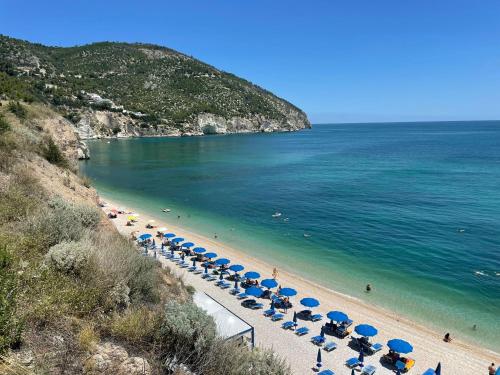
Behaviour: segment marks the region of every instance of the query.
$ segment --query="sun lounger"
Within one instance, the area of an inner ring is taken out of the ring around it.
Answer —
[[[424,375],[434,375],[436,374],[434,370],[435,369],[430,368],[428,369],[423,373],[421,374]]]
[[[347,367],[352,368],[359,366],[362,363],[357,359],[359,358],[354,357],[349,359],[346,362]]]
[[[364,375],[371,375],[375,374],[376,370],[376,367],[372,365],[368,365],[364,366],[362,371],[361,374]]]
[[[282,328],[285,329],[290,329],[294,327],[295,323],[292,321],[287,321],[282,324]]]
[[[275,314],[271,317],[272,321],[278,321],[283,319],[284,318],[284,314],[278,313]]]
[[[318,373],[317,375],[335,375],[335,373],[331,370],[327,369],[325,370],[324,370]]]
[[[275,314],[275,310],[273,309],[267,309],[269,310],[265,310],[263,313],[263,315],[267,317],[271,316]]]
[[[179,264],[181,268],[187,268],[189,267],[189,263],[182,261],[184,262],[182,262]]]
[[[222,282],[224,283],[220,283],[218,286],[222,289],[225,289],[230,288],[231,284],[227,282]]]
[[[194,270],[193,273],[194,274],[200,274],[204,271],[203,270],[198,268]]]
[[[218,279],[217,276],[213,275],[211,275],[207,277],[206,280],[209,281],[213,281]]]
[[[243,292],[237,295],[238,300],[239,299],[244,299],[248,297],[249,296],[245,293]]]
[[[309,333],[309,329],[306,327],[302,327],[298,328],[295,332],[298,336],[302,336],[308,333]]]
[[[326,343],[325,344],[323,347],[324,350],[328,352],[329,352],[337,348],[337,344],[334,342],[331,341]]]
[[[197,270],[197,267],[195,266],[191,266],[188,268],[188,272],[193,272]]]
[[[204,279],[208,278],[210,275],[211,274],[205,273],[201,276],[203,279]]]
[[[316,345],[320,346],[321,345],[325,342],[325,338],[319,335],[320,336],[316,336],[312,337],[311,341]]]
[[[310,320],[314,322],[319,321],[324,317],[320,314],[315,314],[311,316],[310,319]]]
[[[230,290],[230,294],[235,295],[239,294],[242,291],[238,288],[234,288]]]
[[[367,347],[365,347],[366,350],[372,354],[373,354],[379,351],[383,348],[383,345],[379,343],[375,343]]]

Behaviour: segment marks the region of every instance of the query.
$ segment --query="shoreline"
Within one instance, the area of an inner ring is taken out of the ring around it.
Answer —
[[[376,338],[378,342],[385,344],[388,339],[395,338],[402,338],[413,344],[414,350],[409,356],[417,361],[412,373],[422,372],[431,367],[435,367],[440,360],[444,367],[450,369],[456,367],[451,373],[462,374],[481,373],[492,362],[498,362],[499,354],[487,348],[454,339],[452,343],[444,343],[442,339],[444,334],[415,322],[408,318],[381,307],[321,285],[265,261],[248,255],[244,252],[217,239],[207,237],[173,223],[172,217],[160,219],[160,215],[151,214],[136,207],[131,207],[106,196],[102,198],[109,204],[103,209],[107,214],[111,207],[119,207],[124,206],[129,210],[140,214],[138,223],[131,227],[125,227],[125,215],[120,215],[112,221],[121,233],[128,236],[135,231],[143,233],[155,233],[155,229],[145,229],[145,223],[151,219],[156,220],[157,227],[165,227],[199,246],[204,246],[210,251],[214,250],[221,256],[228,257],[234,263],[243,264],[247,270],[255,270],[261,273],[263,278],[270,277],[274,266],[278,268],[280,285],[296,288],[299,294],[295,299],[307,296],[314,296],[322,303],[317,310],[325,315],[328,310],[341,310],[347,313],[356,324],[365,323],[372,324],[378,328],[380,333]],[[468,358],[467,363],[460,363],[464,358]],[[292,364],[295,358],[290,358],[285,355]],[[348,342],[344,339],[339,346]],[[388,371],[383,367],[379,372]],[[351,348],[352,356],[356,354]],[[295,369],[295,363],[291,367]]]

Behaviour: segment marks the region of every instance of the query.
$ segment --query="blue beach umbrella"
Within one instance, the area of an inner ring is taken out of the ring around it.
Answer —
[[[206,249],[202,247],[197,247],[193,249],[193,252],[197,254],[201,254],[207,251],[206,250]]]
[[[236,278],[235,282],[234,287],[235,290],[239,290],[238,282],[239,282]]]
[[[327,314],[327,318],[333,321],[339,322],[343,322],[348,320],[348,316],[344,313],[339,311],[331,311]]]
[[[167,233],[163,235],[163,237],[168,238],[172,238],[176,236],[174,233]]]
[[[150,234],[146,233],[141,235],[138,237],[140,240],[145,240],[150,238],[153,236]]]
[[[320,305],[319,301],[313,298],[304,298],[300,300],[300,302],[303,306],[311,308],[316,307]]]
[[[204,268],[205,268],[204,273],[207,274],[208,274],[208,265],[206,262]]]
[[[435,370],[435,375],[441,375],[441,363],[439,362]],[[499,371],[498,369],[496,373],[497,373],[498,375]],[[500,367],[499,368],[500,370]]]
[[[319,348],[318,351],[316,361],[316,366],[318,369],[322,367],[322,362],[321,351]]]
[[[228,268],[232,271],[235,272],[239,272],[243,270],[244,270],[244,266],[237,264],[233,265],[232,265]]]
[[[277,281],[273,279],[265,279],[261,281],[261,286],[265,287],[269,289],[277,287],[278,285]]]
[[[205,257],[210,259],[218,257],[217,256],[217,254],[212,252],[211,253],[207,253],[204,255]]]
[[[298,292],[294,289],[292,288],[282,288],[279,292],[279,294],[280,296],[291,297],[296,295],[297,293]]]
[[[257,272],[249,271],[251,272],[247,272],[244,274],[245,278],[250,279],[256,279],[260,278],[260,274]]]
[[[360,324],[355,327],[355,332],[362,336],[367,337],[372,337],[377,335],[378,334],[378,330],[374,327],[370,325],[366,324]]]
[[[192,248],[190,247],[194,246],[194,243],[190,242],[186,242],[182,244],[182,247],[188,248]]]
[[[413,349],[412,345],[405,341],[401,339],[392,339],[387,342],[388,347],[393,351],[398,353],[405,354],[409,353],[413,351]]]
[[[256,297],[260,297],[263,293],[262,289],[254,286],[247,288],[245,292],[248,295]]]
[[[225,258],[220,258],[215,261],[215,263],[216,265],[221,266],[226,265],[230,263],[230,260]]]
[[[183,242],[184,240],[184,238],[180,237],[178,237],[171,240],[172,243],[176,243]]]

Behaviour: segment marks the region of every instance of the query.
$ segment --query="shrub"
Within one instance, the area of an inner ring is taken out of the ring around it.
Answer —
[[[23,105],[18,102],[10,102],[8,106],[8,110],[18,117],[18,118],[23,120],[27,118],[28,113],[26,109]]]
[[[79,275],[87,263],[89,257],[91,245],[89,241],[84,240],[76,242],[64,242],[51,247],[45,257],[45,263],[53,267],[57,270],[67,274],[72,274]]]
[[[21,339],[22,325],[17,317],[16,310],[16,296],[17,284],[14,271],[13,273],[13,261],[5,245],[0,247],[0,355],[5,353],[8,348],[19,346]]]
[[[144,306],[128,309],[122,314],[115,313],[110,324],[110,330],[112,335],[117,338],[125,341],[131,344],[139,345],[150,344],[154,342],[158,330],[160,326],[160,314],[155,311],[153,311]]]
[[[68,162],[62,153],[57,145],[56,145],[51,137],[48,137],[45,146],[42,147],[42,153],[44,158],[52,164],[59,166],[63,168],[68,168]]]
[[[78,344],[81,350],[85,352],[93,352],[99,342],[99,334],[96,330],[94,324],[85,324],[82,328],[78,334],[77,338]]]
[[[214,341],[216,337],[216,331],[215,324],[212,318],[199,308],[193,302],[180,303],[176,301],[168,301],[165,306],[164,315],[159,333],[159,343],[163,353],[168,353],[165,357],[165,366],[170,367],[168,357],[186,364],[196,364],[200,362],[200,357],[206,354]]]
[[[1,134],[9,130],[10,130],[10,125],[1,113],[0,115],[0,134]]]

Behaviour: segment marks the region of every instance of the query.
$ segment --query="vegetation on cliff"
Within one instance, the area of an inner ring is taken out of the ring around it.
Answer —
[[[188,288],[155,260],[142,256],[134,244],[119,234],[96,206],[96,193],[75,173],[71,150],[65,148],[64,138],[51,138],[51,115],[57,127],[70,126],[60,116],[43,107],[14,103],[0,103],[0,164],[0,374],[182,374],[190,371],[199,374],[289,374],[289,368],[271,352],[249,349],[236,343],[223,341],[217,337],[213,320],[193,304]]]
[[[179,127],[194,120],[197,115],[205,113],[216,115],[226,119],[237,118],[260,118],[264,121],[274,121],[285,125],[293,119],[294,124],[299,123],[301,128],[310,126],[306,115],[295,106],[252,83],[220,70],[193,58],[167,48],[148,44],[134,44],[105,42],[68,48],[50,47],[19,40],[0,35],[0,93],[17,100],[45,100],[65,110],[68,117],[74,117],[81,108],[90,107],[96,109],[125,113],[132,119],[140,119],[145,126],[168,126]]]

